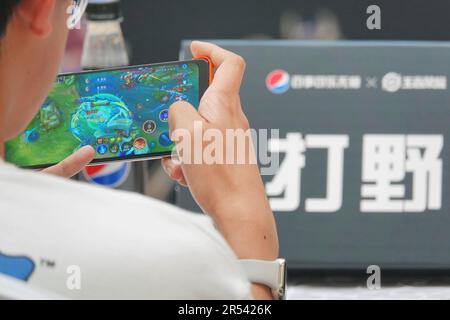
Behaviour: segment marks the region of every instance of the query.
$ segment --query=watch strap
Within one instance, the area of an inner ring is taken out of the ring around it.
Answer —
[[[285,295],[286,283],[286,261],[283,259],[278,259],[274,261],[254,260],[245,259],[239,261],[246,274],[249,281],[253,283],[261,284],[267,286],[272,289],[272,293],[274,294],[274,298],[280,300],[284,299]]]

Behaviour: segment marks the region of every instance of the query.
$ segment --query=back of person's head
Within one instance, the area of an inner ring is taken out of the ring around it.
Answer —
[[[67,20],[68,18],[67,11],[72,2],[71,0],[0,0],[0,116],[8,121],[3,121],[1,133],[4,139],[9,139],[18,135],[29,123],[44,101],[57,74],[63,54],[68,34]]]

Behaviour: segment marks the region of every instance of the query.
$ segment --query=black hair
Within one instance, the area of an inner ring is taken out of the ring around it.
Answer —
[[[0,0],[0,38],[3,36],[6,31],[7,26],[10,19],[16,7],[20,2],[22,0]]]

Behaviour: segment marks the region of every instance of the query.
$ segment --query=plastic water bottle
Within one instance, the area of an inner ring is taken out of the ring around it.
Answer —
[[[87,10],[87,28],[85,36],[81,65],[84,70],[93,70],[105,68],[121,67],[129,65],[129,59],[126,48],[124,37],[121,29],[122,15],[120,5],[120,0],[89,0],[89,4]],[[84,175],[79,179],[86,180],[92,183],[124,190],[145,193],[145,186],[147,179],[147,167],[145,162],[135,163],[133,164],[116,162],[109,164],[89,167],[84,170]]]
[[[129,60],[123,35],[121,28],[122,17],[119,0],[90,0],[87,10],[87,26],[81,63],[83,68],[91,70],[95,69],[126,66],[129,64]]]

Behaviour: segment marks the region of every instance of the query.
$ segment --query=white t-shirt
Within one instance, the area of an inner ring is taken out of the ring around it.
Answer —
[[[233,252],[222,237],[216,230],[208,217],[187,212],[168,204],[133,193],[110,190],[51,176],[46,174],[22,170],[0,161],[0,272],[26,281],[33,286],[42,288],[68,298],[85,299],[251,299],[250,285]]]

